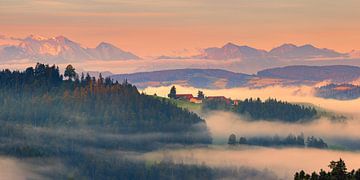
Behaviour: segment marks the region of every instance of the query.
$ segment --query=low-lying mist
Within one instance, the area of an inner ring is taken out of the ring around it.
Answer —
[[[9,179],[14,180],[33,179],[41,179],[42,177],[37,174],[32,172],[32,170],[30,170],[28,165],[14,158],[4,157],[6,156],[0,156],[0,179],[9,180]]]
[[[199,113],[206,121],[212,135],[215,143],[224,143],[232,132],[238,136],[275,136],[273,135],[285,136],[292,134],[296,135],[302,133],[306,136],[315,136],[323,138],[332,145],[351,146],[346,148],[355,149],[360,148],[360,131],[359,133],[360,126],[358,106],[360,103],[360,99],[345,101],[315,97],[313,94],[313,87],[309,86],[291,86],[287,87],[275,86],[269,87],[256,89],[250,88],[238,88],[213,90],[207,89],[200,89],[205,95],[214,96],[223,96],[235,99],[255,98],[260,97],[261,99],[274,98],[281,100],[295,103],[312,104],[327,111],[341,115],[345,115],[349,118],[344,122],[330,121],[327,117],[322,117],[313,121],[305,123],[289,123],[264,121],[248,121],[247,118],[228,112],[221,112]],[[166,96],[171,86],[167,87],[147,88],[143,90],[148,94],[156,93],[161,96]],[[178,93],[191,93],[195,95],[199,89],[191,87],[176,86]]]
[[[148,169],[148,163],[167,161],[178,164],[194,165],[205,165],[215,168],[231,170],[233,168],[239,168],[236,174],[243,179],[292,179],[294,173],[302,169],[308,172],[317,171],[321,168],[327,170],[329,162],[341,158],[345,160],[349,169],[360,168],[360,128],[359,113],[357,108],[360,100],[343,101],[318,98],[313,96],[312,87],[308,86],[292,87],[284,87],[277,86],[260,89],[240,88],[215,90],[201,89],[206,95],[226,96],[234,99],[257,98],[266,99],[270,97],[286,101],[298,103],[310,103],[324,109],[351,117],[345,122],[338,122],[330,120],[325,117],[304,123],[288,123],[262,120],[256,121],[250,121],[245,117],[228,112],[213,111],[208,113],[200,112],[200,116],[205,119],[208,128],[212,136],[214,145],[183,145],[180,140],[169,146],[170,138],[178,138],[192,136],[202,136],[202,133],[183,134],[175,133],[145,133],[141,131],[134,133],[113,133],[107,129],[84,126],[72,127],[74,128],[19,126],[11,123],[7,126],[2,126],[4,152],[22,152],[30,159],[34,158],[36,163],[22,159],[20,164],[16,158],[25,158],[16,156],[9,160],[0,158],[0,166],[5,163],[12,167],[12,171],[3,168],[0,172],[9,171],[8,179],[23,179],[23,177],[32,177],[33,173],[37,176],[44,174],[48,177],[92,177],[99,180],[102,175],[110,174],[114,177],[128,173],[134,173],[129,175],[145,175],[140,173]],[[319,150],[321,149],[278,147],[274,148],[239,145],[232,147],[227,145],[227,139],[233,132],[238,138],[241,136],[250,137],[279,135],[284,136],[291,134],[297,135],[302,133],[306,136],[314,136],[323,138],[331,147],[339,147],[344,150]],[[171,87],[160,87],[143,89],[148,94],[156,94],[166,97]],[[195,95],[199,89],[177,86],[177,93],[191,93]],[[166,165],[153,166],[156,171],[168,170]],[[220,175],[233,175],[227,172],[212,169]],[[60,171],[58,176],[52,174],[55,170]],[[97,173],[90,171],[97,169]],[[56,162],[51,165],[49,161]],[[13,131],[14,135],[8,132]],[[175,167],[180,169],[185,167]]]
[[[258,121],[251,121],[247,118],[230,112],[212,111],[214,112],[201,112],[200,114],[206,121],[208,127],[212,135],[214,146],[209,148],[203,148],[157,151],[144,155],[145,159],[169,158],[179,162],[192,163],[199,164],[204,163],[211,166],[218,166],[222,167],[235,166],[243,166],[259,169],[257,170],[269,169],[275,172],[280,178],[287,179],[292,179],[295,172],[303,169],[308,172],[318,171],[321,169],[328,170],[327,164],[331,161],[343,158],[347,164],[349,169],[355,169],[360,168],[360,154],[358,151],[360,148],[360,126],[358,106],[360,103],[360,99],[344,101],[315,97],[313,93],[313,87],[309,86],[296,86],[286,87],[276,86],[257,89],[247,88],[238,88],[213,90],[179,86],[175,85],[178,93],[191,93],[196,95],[198,90],[204,91],[205,95],[214,96],[223,96],[235,99],[256,98],[258,97],[262,99],[273,98],[294,103],[312,104],[331,113],[348,116],[346,122],[334,121],[324,117],[305,123],[288,123],[262,120]],[[290,134],[297,135],[304,133],[305,137],[314,136],[322,138],[329,144],[332,150],[326,150],[306,148],[291,148],[280,147],[276,148],[239,145],[233,147],[227,146],[227,140],[233,132],[238,138],[242,136],[246,137],[273,136],[277,135],[285,137]],[[162,96],[166,96],[171,86],[166,87],[151,87],[143,90],[148,94],[156,94]],[[334,148],[340,148],[343,150],[334,150]],[[345,149],[353,151],[344,151]]]
[[[142,158],[149,160],[166,159],[170,159],[175,162],[179,163],[198,164],[204,164],[216,167],[248,167],[260,170],[270,170],[276,173],[277,176],[282,179],[292,179],[295,172],[301,170],[305,170],[308,172],[319,171],[320,169],[329,170],[327,166],[331,160],[335,160],[344,159],[347,165],[348,169],[356,169],[360,167],[360,154],[357,152],[351,152],[327,150],[311,149],[285,148],[268,148],[258,147],[240,146],[235,148],[224,146],[213,146],[215,147],[189,149],[169,150],[157,151],[145,154]]]
[[[296,103],[310,103],[316,106],[332,111],[349,115],[360,115],[360,113],[358,110],[358,104],[360,103],[360,99],[351,100],[345,101],[336,100],[332,99],[325,99],[314,96],[313,87],[311,86],[288,86],[284,87],[280,86],[274,86],[263,88],[246,88],[248,87],[225,89],[200,89],[191,87],[187,87],[175,85],[178,93],[182,94],[185,93],[191,93],[196,96],[198,91],[199,90],[203,91],[206,96],[224,96],[233,99],[257,98],[258,97],[262,99],[273,98],[280,100]],[[149,87],[143,90],[146,93],[151,95],[156,93],[157,95],[166,97],[170,90],[171,86],[164,86],[160,87]]]
[[[272,136],[277,135],[282,136],[286,136],[290,134],[294,134],[295,135],[303,133],[307,136],[314,136],[321,137],[327,139],[336,139],[341,138],[345,139],[358,140],[360,139],[360,122],[356,120],[351,119],[344,122],[334,122],[328,119],[324,118],[318,119],[310,122],[304,123],[295,123],[273,122],[263,120],[261,121],[250,121],[246,120],[240,116],[229,112],[212,112],[204,116],[209,129],[214,139],[219,139],[226,140],[232,132],[233,133],[239,136]]]

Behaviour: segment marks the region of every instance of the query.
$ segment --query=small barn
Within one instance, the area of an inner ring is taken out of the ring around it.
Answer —
[[[196,104],[201,104],[202,103],[202,99],[195,97],[194,97],[189,100],[189,101]]]

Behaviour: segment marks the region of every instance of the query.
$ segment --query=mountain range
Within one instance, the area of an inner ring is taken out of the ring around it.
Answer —
[[[59,36],[50,38],[34,35],[31,35],[23,39],[17,39],[20,43],[16,45],[3,45],[0,49],[0,60],[5,61],[9,60],[28,59],[40,61],[47,60],[58,62],[59,61],[68,61],[91,60],[121,60],[136,59],[140,59],[139,57],[129,52],[124,51],[109,43],[101,42],[97,47],[93,48],[86,48],[82,46],[78,43],[71,40],[63,36]]]
[[[243,59],[262,59],[266,58],[267,54],[268,53],[264,50],[257,49],[247,46],[239,46],[235,44],[231,43],[229,43],[220,48],[214,47],[204,49],[204,50],[203,54],[196,56],[198,57],[206,59],[224,59],[222,60],[231,59],[238,59],[236,58]]]
[[[36,35],[31,35],[25,38],[16,38],[19,44],[8,45],[4,44],[0,44],[0,60],[16,60],[21,59],[44,60],[49,60],[62,61],[66,60],[70,61],[89,60],[119,60],[140,59],[138,56],[130,52],[125,51],[109,43],[102,42],[94,48],[90,48],[84,47],[78,43],[63,36],[60,36],[49,38]],[[352,51],[348,53],[340,53],[330,49],[322,48],[318,48],[310,44],[299,46],[292,44],[284,44],[268,51],[244,45],[239,45],[232,43],[228,43],[221,47],[212,47],[203,49],[200,54],[188,57],[183,57],[159,56],[158,59],[203,59],[224,60],[235,59],[261,66],[261,63],[271,64],[270,63],[288,62],[310,60],[356,58],[360,58],[360,51]]]
[[[210,59],[220,59],[225,60],[229,59],[252,60],[277,60],[281,61],[308,60],[322,59],[341,58],[346,58],[351,57],[350,53],[340,53],[333,50],[328,49],[324,48],[323,49],[315,47],[309,44],[300,46],[297,46],[293,44],[284,44],[278,47],[272,49],[268,51],[247,46],[240,46],[232,43],[228,43],[222,47],[216,47],[206,48],[202,54],[193,56],[197,58]]]
[[[329,83],[349,83],[354,82],[360,79],[360,67],[354,66],[339,65],[327,66],[306,66],[301,65],[297,66],[289,66],[278,68],[273,68],[260,71],[255,75],[251,75],[242,73],[237,73],[225,70],[217,69],[181,69],[146,72],[127,74],[122,74],[112,75],[111,78],[120,82],[124,81],[126,79],[140,88],[166,86],[175,84],[185,86],[189,86],[197,88],[204,88],[215,89],[239,87],[244,87],[257,88],[269,86],[280,85],[284,86],[291,85],[313,85],[325,81]]]

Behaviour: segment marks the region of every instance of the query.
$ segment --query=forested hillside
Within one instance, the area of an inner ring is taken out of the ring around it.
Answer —
[[[268,99],[264,101],[260,100],[259,98],[255,99],[249,98],[251,99],[246,99],[242,101],[237,101],[237,104],[232,104],[228,101],[220,99],[212,99],[204,101],[203,108],[205,111],[210,110],[217,110],[230,111],[242,115],[249,116],[250,120],[264,120],[277,121],[294,122],[305,121],[310,120],[317,117],[317,111],[312,107],[307,107],[295,104],[292,104],[287,102],[279,101],[275,99]]]
[[[231,134],[229,137],[228,142],[229,145],[235,145],[239,144],[256,146],[275,147],[277,146],[284,147],[288,146],[293,147],[297,147],[306,148],[304,147],[312,148],[327,149],[328,147],[327,143],[325,143],[323,139],[314,137],[315,136],[307,137],[306,141],[305,138],[303,134],[297,135],[297,136],[290,134],[289,135],[285,137],[281,137],[277,135],[273,136],[274,137],[269,136],[249,137],[245,137],[241,136],[238,141],[235,134]]]
[[[114,128],[115,130],[129,127],[134,128],[146,128],[141,131],[160,130],[165,131],[182,130],[188,128],[197,123],[205,123],[195,114],[179,108],[166,101],[161,101],[152,97],[139,93],[136,87],[124,81],[123,83],[114,82],[109,78],[97,78],[83,75],[79,78],[72,72],[65,73],[66,78],[71,80],[64,80],[57,67],[41,64],[37,64],[35,68],[27,68],[24,72],[4,70],[0,74],[0,119],[13,122],[22,122],[31,124],[35,126],[41,126],[58,124],[67,125],[97,125]]]
[[[135,179],[146,177],[150,179],[157,179],[161,177],[170,177],[169,172],[188,171],[187,176],[178,176],[191,178],[213,176],[207,173],[218,171],[217,170],[205,167],[196,166],[192,168],[201,168],[193,172],[187,165],[175,165],[169,161],[165,167],[162,162],[149,167],[142,161],[135,162],[127,159],[136,152],[141,152],[158,149],[168,145],[189,144],[208,144],[212,142],[204,120],[193,113],[177,107],[170,102],[139,93],[136,87],[125,81],[121,83],[113,82],[110,78],[92,77],[83,74],[79,77],[71,65],[66,68],[64,76],[60,74],[58,67],[38,63],[34,68],[30,67],[23,71],[16,71],[4,70],[0,72],[0,134],[0,154],[4,156],[32,159],[34,167],[43,166],[40,164],[48,164],[48,168],[39,167],[36,173],[51,179]],[[52,168],[49,164],[54,164],[58,168]],[[197,174],[205,171],[207,174]]]
[[[316,96],[324,98],[334,99],[343,100],[349,100],[356,99],[360,97],[360,86],[349,84],[327,84],[329,85],[318,87],[320,88],[315,88],[315,92]]]

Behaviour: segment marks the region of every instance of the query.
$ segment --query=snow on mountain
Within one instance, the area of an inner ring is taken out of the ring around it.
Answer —
[[[202,58],[209,59],[225,59],[223,60],[230,59],[242,59],[240,60],[254,59],[265,58],[267,53],[265,50],[261,50],[257,49],[247,46],[239,46],[235,44],[231,43],[227,43],[227,44],[220,48],[214,47],[205,49],[203,54],[199,56]]]
[[[269,52],[269,56],[272,57],[279,59],[290,59],[288,60],[295,59],[302,60],[306,59],[325,58],[327,58],[346,57],[346,54],[339,53],[333,50],[328,49],[324,48],[323,49],[317,48],[312,45],[309,44],[301,46],[297,46],[292,44],[285,44],[280,46],[273,49]]]
[[[88,52],[94,57],[98,59],[107,60],[113,60],[120,59],[118,60],[135,59],[140,59],[139,57],[129,52],[124,51],[118,48],[111,44],[105,42],[101,42],[96,48],[92,49],[87,49]]]
[[[317,48],[309,44],[301,46],[297,46],[293,44],[285,44],[275,48],[269,51],[262,50],[247,46],[240,46],[232,43],[228,43],[221,48],[215,47],[205,49],[203,54],[196,56],[200,58],[211,59],[220,59],[225,60],[230,59],[253,60],[305,60],[327,58],[344,58],[348,55],[336,52],[336,51],[324,48],[324,49]]]
[[[139,57],[129,52],[123,50],[111,44],[104,42],[100,43],[96,48],[87,48],[78,43],[71,40],[63,36],[59,36],[50,38],[36,35],[31,35],[23,39],[16,38],[17,44],[0,44],[0,60],[5,61],[9,60],[26,59],[46,61],[54,62],[90,60],[119,60],[140,59]],[[186,57],[180,56],[162,56],[158,59],[198,59],[231,60],[239,60],[244,63],[254,66],[265,66],[276,63],[298,61],[341,58],[360,58],[360,51],[353,51],[347,54],[341,53],[325,48],[321,49],[309,44],[300,46],[292,44],[284,44],[269,51],[259,49],[247,46],[242,46],[232,43],[228,43],[221,47],[214,47],[203,49],[199,55]]]
[[[69,60],[91,60],[95,59],[100,60],[119,60],[136,59],[140,59],[130,52],[126,52],[108,43],[101,43],[95,48],[86,48],[82,47],[79,43],[73,41],[63,36],[48,38],[36,35],[31,35],[23,39],[22,39],[18,45],[11,45],[3,47],[0,52],[0,60],[28,59],[37,60],[54,60],[58,61]]]

